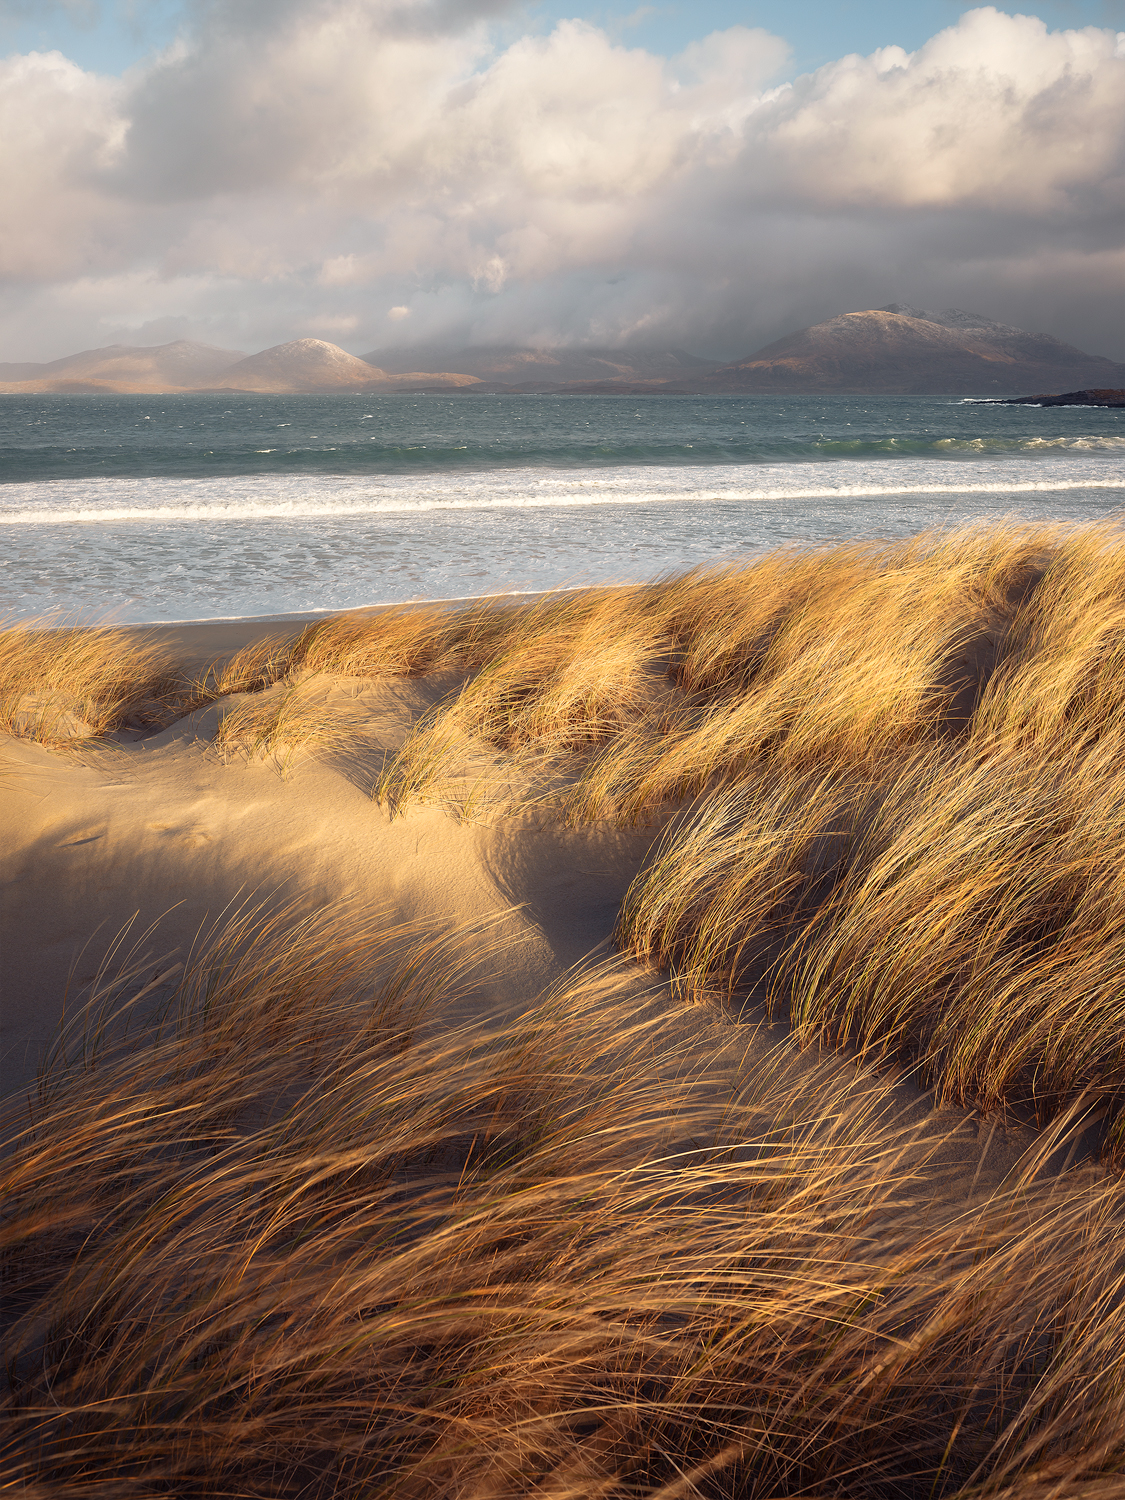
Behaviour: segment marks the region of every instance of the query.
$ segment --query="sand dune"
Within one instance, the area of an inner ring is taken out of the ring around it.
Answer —
[[[0,821],[5,1069],[12,1131],[1,1166],[10,1285],[9,1441],[0,1480],[105,1496],[125,1478],[190,1493],[520,1496],[942,1494],[967,1500],[1109,1500],[1125,1464],[1120,952],[1121,691],[1117,666],[1123,545],[1117,530],[998,527],[885,546],[839,546],[638,587],[291,620],[0,634]]]
[[[155,732],[121,730],[76,752],[12,737],[5,742],[0,832],[6,851],[4,912],[5,1092],[27,1087],[59,1024],[62,1006],[77,1006],[112,944],[129,925],[129,946],[142,935],[155,975],[226,909],[250,899],[382,913],[389,923],[430,920],[443,929],[486,920],[500,923],[501,958],[474,1002],[492,1017],[511,1017],[573,965],[606,959],[624,899],[675,809],[658,807],[624,825],[604,818],[570,827],[549,810],[519,809],[520,799],[537,794],[526,773],[478,753],[456,773],[461,798],[473,779],[516,785],[515,811],[488,814],[496,799],[484,794],[480,814],[457,815],[442,795],[428,803],[427,783],[451,773],[445,748],[406,801],[372,801],[371,788],[396,756],[420,756],[417,731],[443,703],[454,703],[472,675],[439,666],[418,676],[299,672],[296,684],[222,697]],[[171,652],[189,676],[257,641],[293,639],[302,620],[284,619],[136,629],[122,634]],[[345,725],[342,736],[274,743],[220,732],[248,709],[250,726],[296,690],[314,725]],[[685,1007],[662,981],[659,1003],[710,1046],[727,1046],[730,1020],[722,1004]],[[655,711],[676,713],[676,694],[643,669],[640,690]],[[991,1140],[999,1164],[1032,1138],[1013,1123]],[[56,739],[90,732],[79,705],[50,721]],[[628,667],[610,664],[606,686],[614,699],[629,694]],[[450,611],[418,609],[421,639]],[[636,993],[652,989],[653,974],[637,970]],[[521,670],[534,672],[534,655],[520,653]],[[743,1016],[766,1017],[759,997]],[[786,1031],[765,1028],[771,1046]],[[410,608],[385,616],[411,621]],[[404,650],[417,649],[410,628]],[[625,631],[622,650],[635,650]]]

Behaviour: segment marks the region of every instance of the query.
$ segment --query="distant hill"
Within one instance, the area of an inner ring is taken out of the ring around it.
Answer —
[[[280,393],[305,393],[392,388],[411,382],[436,387],[471,385],[474,377],[453,373],[412,372],[404,376],[393,376],[329,342],[307,338],[278,345],[242,360],[230,368],[216,384],[222,389]]]
[[[1125,365],[1085,353],[1048,335],[1032,333],[957,309],[931,314],[898,303],[881,309],[844,314],[782,338],[745,359],[713,370],[700,383],[699,389],[720,392],[793,392],[912,393],[1006,395],[1046,389],[1119,386],[1125,379]]]
[[[0,384],[18,383],[26,392],[74,392],[82,386],[92,391],[155,393],[214,384],[224,372],[246,357],[242,351],[231,351],[191,341],[181,340],[159,346],[137,347],[118,344],[85,351],[47,363],[0,363]]]
[[[398,350],[376,350],[362,356],[367,362],[401,378],[410,378],[403,373],[419,366],[472,375],[483,384],[506,390],[552,390],[575,384],[597,383],[604,384],[694,381],[719,367],[720,362],[697,357],[678,349],[637,350],[594,347],[545,349],[521,346],[479,346],[461,347],[421,345]]]
[[[362,387],[382,378],[382,374],[335,345],[318,339],[306,338],[281,344],[242,359],[227,370],[215,383],[219,388],[274,393],[298,393],[307,391]]]
[[[282,394],[342,390],[393,390],[408,385],[434,390],[475,384],[474,377],[458,373],[413,371],[405,375],[390,375],[330,343],[312,338],[287,342],[251,356],[184,340],[153,347],[112,346],[83,352],[48,363],[0,363],[0,393],[110,394],[154,394],[209,390],[224,390]]]
[[[390,373],[418,360],[475,375],[481,383],[475,391],[555,391],[572,394],[829,393],[973,394],[1002,396],[1046,389],[1112,387],[1125,381],[1125,367],[1042,334],[1032,333],[957,308],[934,314],[898,303],[884,308],[845,314],[784,337],[742,360],[723,365],[676,350],[584,349],[540,349],[516,347],[414,348],[401,351],[374,351],[363,357]]]
[[[548,349],[512,346],[451,348],[429,345],[356,357],[328,341],[302,338],[250,355],[183,340],[156,347],[108,346],[46,363],[0,363],[0,393],[166,393],[209,390],[288,394],[341,391],[554,392],[574,394],[841,393],[1019,396],[1034,392],[1125,388],[1125,365],[1086,353],[1049,335],[1032,333],[954,308],[937,314],[895,303],[883,308],[844,314],[777,340],[747,358],[724,365],[674,349]]]

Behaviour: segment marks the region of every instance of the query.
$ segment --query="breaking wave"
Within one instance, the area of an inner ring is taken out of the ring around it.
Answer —
[[[340,520],[451,510],[574,508],[604,505],[655,506],[672,503],[797,503],[840,500],[879,502],[902,497],[994,497],[997,501],[1086,490],[1125,490],[1125,474],[1100,462],[1075,458],[1031,474],[1020,462],[990,464],[900,460],[891,475],[884,466],[841,463],[811,470],[808,464],[675,467],[631,466],[607,470],[506,469],[468,475],[398,475],[366,480],[350,476],[247,476],[225,479],[91,479],[8,485],[0,489],[0,525],[107,525]]]

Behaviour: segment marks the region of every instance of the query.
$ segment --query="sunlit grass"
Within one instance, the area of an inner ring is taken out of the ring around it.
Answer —
[[[5,1155],[3,1246],[10,1324],[4,1485],[26,1495],[564,1497],[852,1500],[1105,1500],[1121,1491],[1125,1449],[1125,1013],[1125,545],[1117,529],[994,525],[896,543],[793,550],[632,588],[336,617],[190,676],[114,632],[18,631],[0,635],[4,725],[48,743],[162,722],[225,698],[218,748],[290,760],[365,731],[361,703],[332,707],[331,684],[441,672],[452,688],[385,761],[374,792],[393,812],[424,798],[493,817],[531,803],[573,823],[668,824],[619,914],[620,963],[528,997],[519,1021],[450,1026],[440,1018],[473,992],[495,934],[423,939],[350,913],[241,912],[209,934],[155,995],[128,971],[98,978],[89,1022],[62,1038]],[[679,998],[765,1002],[822,1061],[801,1080],[782,1052],[735,1081],[728,1054],[711,1056],[641,996],[634,960],[671,975]],[[939,1141],[897,1117],[901,1067],[942,1102],[1039,1127],[1038,1144],[999,1187],[943,1177]],[[1087,1133],[1108,1168],[1059,1168]]]
[[[0,626],[0,731],[42,743],[55,744],[102,737],[129,724],[151,725],[161,721],[178,692],[174,665],[156,642],[140,640],[131,632],[111,627],[88,627],[32,621]]]
[[[564,983],[509,1025],[426,1026],[435,1005],[469,982],[463,944],[413,940],[331,911],[314,917],[241,915],[204,945],[169,998],[163,1031],[81,1067],[59,1055],[39,1106],[5,1156],[3,1240],[11,1317],[3,1483],[38,1494],[465,1496],[1092,1495],[1121,1462],[1125,1438],[1122,1188],[1110,1178],[1041,1175],[1052,1137],[998,1190],[966,1199],[947,1191],[930,1148],[896,1120],[892,1096],[872,1077],[828,1068],[800,1088],[781,1067],[764,1066],[733,1091],[624,994],[613,970]]]

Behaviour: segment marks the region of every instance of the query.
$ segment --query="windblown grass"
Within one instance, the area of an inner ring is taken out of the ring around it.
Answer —
[[[1018,1105],[1043,1123],[1081,1097],[1105,1109],[1109,1157],[1125,1164],[1125,1003],[1121,999],[1125,713],[1125,544],[1115,525],[1073,528],[995,523],[898,542],[781,550],[744,567],[703,570],[633,588],[577,591],[532,601],[484,600],[465,609],[405,609],[328,618],[290,642],[267,642],[195,682],[191,702],[272,685],[272,691],[236,705],[221,722],[220,746],[274,755],[284,769],[295,746],[331,748],[358,727],[317,707],[317,677],[460,672],[465,683],[421,720],[375,782],[374,793],[394,810],[427,796],[476,810],[538,802],[572,821],[646,822],[679,811],[675,824],[629,895],[617,931],[622,947],[641,960],[671,969],[682,989],[742,996],[755,986],[800,1034],[916,1066],[943,1098],[987,1109]],[[111,635],[54,633],[59,662],[5,669],[24,697],[31,681],[85,683],[66,651],[93,653],[113,690],[88,690],[106,725],[146,703],[171,713],[153,670],[124,681]],[[13,662],[35,634],[8,633],[0,644]]]
[[[593,748],[614,742],[635,724],[648,724],[670,691],[660,685],[668,642],[651,615],[651,589],[615,589],[554,595],[522,606],[500,603],[449,617],[447,659],[473,674],[455,698],[428,714],[375,787],[375,796],[396,806],[429,793],[452,776],[471,742],[503,753],[534,781],[548,784],[561,773],[570,773]]]
[[[638,822],[688,804],[626,901],[617,936],[629,953],[672,970],[681,989],[738,996],[756,987],[804,1039],[856,1046],[873,1058],[909,1061],[943,1098],[988,1110],[1015,1105],[1042,1122],[1081,1097],[1106,1110],[1109,1157],[1125,1161],[1125,1002],[1121,1001],[1125,713],[1125,547],[1117,528],[995,524],[897,542],[779,551],[748,567],[701,571],[638,588],[585,593],[443,617],[433,659],[474,671],[459,694],[423,719],[374,788],[394,809],[462,780],[483,807],[523,776],[524,799],[553,804],[568,820]],[[468,780],[474,746],[506,760]]]
[[[11,1318],[2,1483],[16,1494],[488,1497],[894,1497],[1109,1496],[1125,1456],[1122,1187],[1094,1173],[1042,1174],[1064,1127],[996,1193],[957,1201],[944,1190],[929,1146],[903,1127],[874,1079],[830,1068],[804,1093],[768,1067],[732,1093],[615,990],[614,973],[591,974],[534,1003],[517,1023],[442,1031],[425,1023],[433,1002],[468,982],[460,950],[349,925],[332,912],[303,919],[243,915],[191,960],[155,1039],[68,1069],[64,1048],[38,1107],[4,1159],[3,1242]]]
[[[252,757],[272,757],[284,776],[291,768],[296,752],[323,755],[350,745],[360,732],[361,716],[353,706],[327,703],[324,684],[315,677],[277,685],[272,692],[247,698],[225,712],[220,721],[215,743],[225,756],[240,752]]]
[[[131,632],[107,627],[50,626],[34,621],[0,628],[0,731],[49,744],[101,737],[128,724],[152,725],[162,721],[178,691],[173,664],[155,643],[138,641]]]
[[[298,663],[301,638],[276,635],[253,641],[228,657],[219,657],[190,683],[192,702],[201,705],[232,695],[261,691],[287,679]]]
[[[34,620],[0,628],[0,731],[51,745],[97,740],[124,729],[155,730],[229,695],[257,692],[287,678],[294,671],[297,640],[276,637],[253,642],[232,656],[217,659],[201,673],[188,674],[155,639],[133,629],[92,626],[65,626]]]
[[[872,1056],[910,1059],[943,1097],[987,1109],[1024,1106],[1041,1122],[1078,1097],[1097,1101],[1107,1114],[1109,1157],[1125,1164],[1125,1005],[1121,991],[1125,870],[1121,627],[1125,605],[1125,547],[1111,529],[1047,536],[989,533],[979,538],[982,581],[966,566],[963,611],[988,605],[976,631],[950,657],[949,600],[932,636],[940,649],[918,648],[926,672],[914,677],[891,639],[884,699],[896,712],[871,718],[868,671],[887,623],[873,609],[869,634],[848,614],[853,651],[832,676],[820,669],[823,651],[813,630],[809,678],[800,697],[790,665],[771,676],[773,645],[732,706],[709,710],[669,748],[654,747],[638,772],[636,748],[592,771],[601,788],[633,782],[618,815],[635,814],[671,788],[702,798],[672,831],[626,900],[618,935],[631,953],[674,970],[685,987],[736,994],[758,984],[803,1039],[853,1044]],[[927,590],[931,555],[915,543],[914,608],[920,619],[936,596]],[[791,723],[778,727],[777,702],[787,705]],[[971,538],[953,540],[972,563]],[[911,597],[910,576],[892,588]]]

